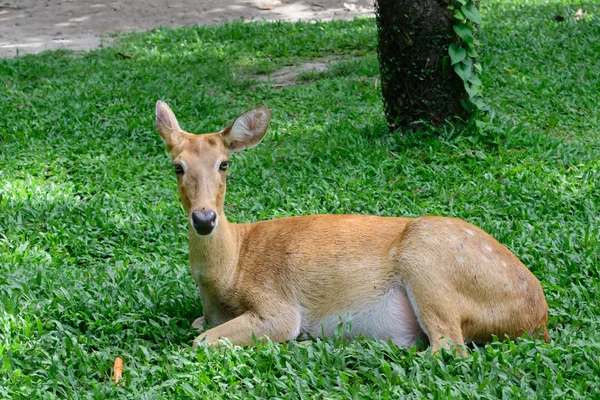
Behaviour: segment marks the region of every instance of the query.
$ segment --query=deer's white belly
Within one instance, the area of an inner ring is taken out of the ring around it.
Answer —
[[[345,322],[343,329],[345,336],[352,338],[363,336],[387,341],[391,340],[395,345],[408,346],[416,344],[416,338],[427,342],[427,337],[420,326],[406,294],[402,289],[392,288],[377,303],[361,309],[349,310],[319,319],[310,314],[310,310],[303,309],[301,315],[301,324],[300,331],[314,337],[324,336],[329,337],[333,336],[341,321]]]

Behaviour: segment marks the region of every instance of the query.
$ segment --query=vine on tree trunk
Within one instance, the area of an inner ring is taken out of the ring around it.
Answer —
[[[457,41],[449,46],[448,51],[450,58],[451,64],[455,72],[461,79],[468,96],[468,101],[462,101],[463,106],[470,111],[474,106],[477,110],[484,111],[490,109],[485,103],[482,96],[482,83],[479,77],[482,70],[481,64],[477,60],[480,43],[476,36],[477,29],[475,25],[479,25],[483,22],[478,9],[479,0],[457,0],[447,8],[454,12],[455,23],[452,28],[457,35]],[[481,121],[477,121],[479,126]]]
[[[455,23],[454,12],[447,8],[449,3],[438,0],[375,0],[377,25],[379,37],[378,48],[381,76],[381,85],[386,117],[390,131],[394,131],[401,127],[416,130],[423,125],[441,126],[450,118],[467,118],[470,114],[462,104],[462,99],[469,100],[460,77],[453,70],[447,48],[458,39],[452,28]]]

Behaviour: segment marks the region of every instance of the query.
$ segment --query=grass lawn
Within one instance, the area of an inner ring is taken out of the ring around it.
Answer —
[[[476,139],[451,126],[410,136],[387,134],[377,82],[376,27],[373,20],[309,24],[255,23],[154,31],[126,36],[115,46],[87,53],[59,51],[0,61],[0,398],[367,398],[600,398],[600,5],[566,0],[494,0],[481,5],[485,22],[481,33],[486,101],[496,110],[486,135]],[[226,205],[230,221],[242,222],[313,213],[367,213],[398,216],[437,214],[459,217],[482,227],[511,249],[541,281],[549,303],[551,344],[525,339],[498,342],[473,350],[470,358],[436,357],[366,339],[350,342],[334,339],[310,343],[268,344],[249,349],[190,350],[196,333],[189,324],[203,311],[187,265],[186,217],[179,203],[169,157],[154,127],[154,103],[160,98],[170,103],[184,129],[194,132],[215,132],[252,105],[268,104],[274,112],[270,133],[259,147],[236,156],[231,165]],[[287,65],[325,56],[335,65],[327,72],[304,74],[295,86],[279,88],[257,80],[258,74],[272,73]],[[124,358],[124,386],[117,387],[111,380],[112,363],[117,356]],[[580,22],[571,18],[579,6],[590,13]],[[553,20],[555,13],[568,17],[563,23]],[[136,56],[123,59],[118,51]]]

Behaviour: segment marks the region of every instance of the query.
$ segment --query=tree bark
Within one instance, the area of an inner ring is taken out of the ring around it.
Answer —
[[[391,131],[400,127],[415,126],[417,121],[423,121],[435,125],[440,125],[449,118],[455,116],[466,117],[466,110],[461,104],[461,99],[467,99],[468,95],[460,78],[453,70],[448,53],[449,45],[457,42],[457,36],[453,30],[453,12],[447,8],[454,1],[434,0],[375,0],[376,14],[379,35],[378,52],[380,64],[382,94],[384,100],[386,117]]]

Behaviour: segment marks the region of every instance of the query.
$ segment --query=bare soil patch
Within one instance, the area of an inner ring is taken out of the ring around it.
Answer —
[[[89,50],[111,40],[108,35],[115,32],[144,31],[158,26],[179,27],[187,25],[203,25],[235,20],[251,21],[256,20],[283,20],[290,21],[303,20],[307,21],[314,20],[349,19],[358,16],[373,15],[373,0],[307,0],[303,1],[289,0],[118,0],[114,1],[90,0],[0,0],[0,57],[11,57],[17,54],[33,53],[60,48],[79,50]]]
[[[289,66],[285,66],[278,70],[272,73],[258,75],[258,80],[262,82],[268,82],[273,87],[279,88],[297,85],[298,76],[304,73],[309,73],[313,72],[315,73],[327,71],[330,67],[332,60],[323,58],[324,59],[316,59],[302,64]]]

